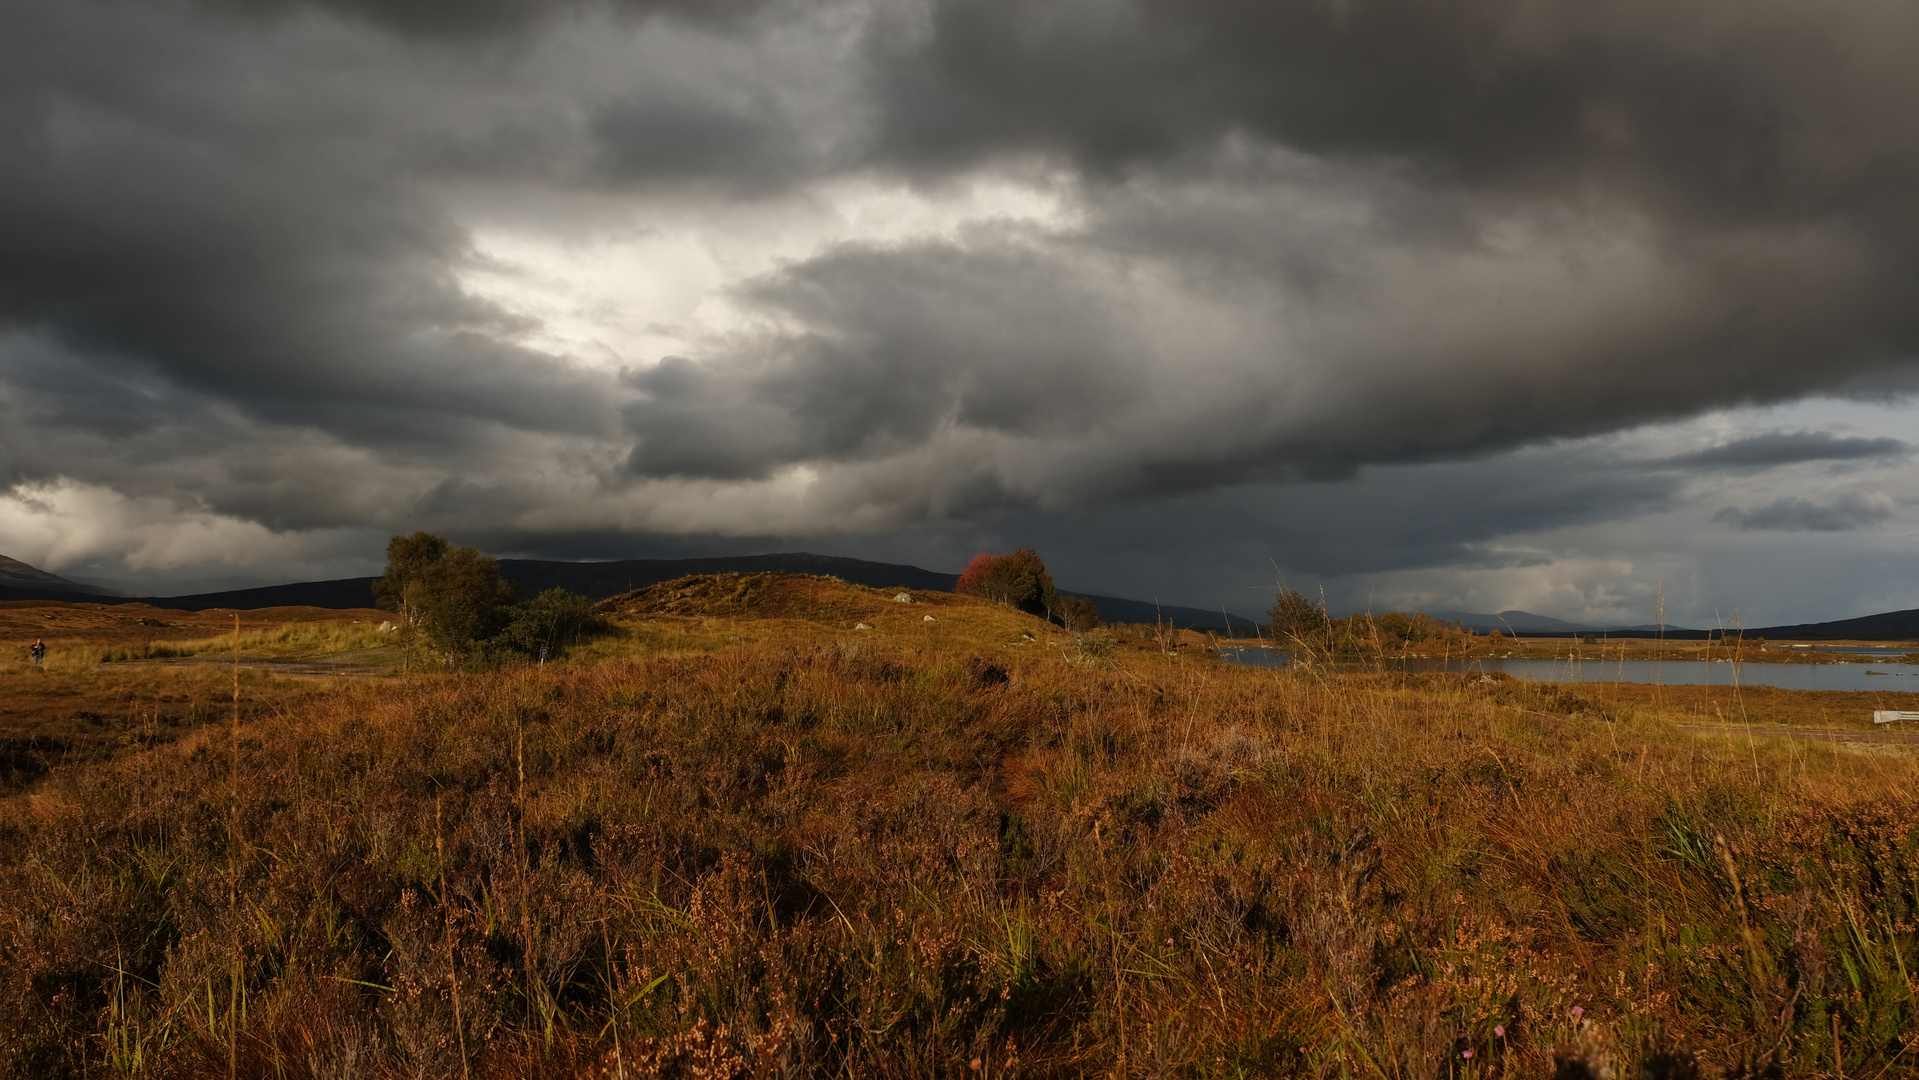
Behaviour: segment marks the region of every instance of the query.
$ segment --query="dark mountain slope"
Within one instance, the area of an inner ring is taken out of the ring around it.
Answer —
[[[1610,626],[1579,624],[1517,610],[1507,610],[1495,614],[1449,611],[1428,613],[1431,617],[1444,621],[1457,622],[1467,629],[1482,633],[1499,630],[1505,633],[1546,636],[1593,633],[1609,633],[1620,636],[1658,633],[1660,628],[1654,625]],[[1700,636],[1705,632],[1670,626],[1663,629],[1670,636]]]
[[[1662,629],[1653,625],[1599,627],[1582,625],[1517,611],[1507,611],[1495,615],[1458,612],[1436,612],[1433,617],[1461,623],[1468,629],[1483,633],[1495,630],[1531,637],[1563,637],[1593,633],[1624,637],[1650,637],[1663,632],[1665,637],[1677,640],[1717,639],[1726,635],[1723,629],[1702,630],[1671,626]],[[1919,640],[1919,608],[1881,613],[1836,621],[1746,628],[1744,637],[1778,640],[1873,640],[1886,641]]]
[[[1753,628],[1745,632],[1746,638],[1763,637],[1770,639],[1831,640],[1919,640],[1919,609],[1906,609],[1829,622]]]
[[[72,581],[0,554],[0,587],[34,589],[53,589],[75,594],[88,595],[104,594],[105,590]]]

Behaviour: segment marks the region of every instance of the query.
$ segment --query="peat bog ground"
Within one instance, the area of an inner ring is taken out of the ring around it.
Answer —
[[[1851,702],[1777,692],[1561,686],[1457,677],[1279,672],[1223,665],[1196,648],[1086,646],[1037,620],[976,599],[769,576],[676,582],[606,603],[618,631],[552,663],[484,672],[309,678],[243,671],[237,727],[224,666],[125,662],[0,673],[9,709],[31,682],[71,677],[76,699],[117,702],[98,747],[17,777],[0,817],[0,1074],[24,1076],[1118,1076],[1481,1077],[1899,1076],[1919,1070],[1911,967],[1919,955],[1919,758],[1753,734],[1758,725],[1868,727]],[[140,709],[181,718],[163,739],[140,737]],[[342,653],[365,646],[351,612],[332,632]]]

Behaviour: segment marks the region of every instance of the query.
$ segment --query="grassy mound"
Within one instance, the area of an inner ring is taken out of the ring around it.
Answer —
[[[753,619],[795,619],[832,625],[850,624],[890,611],[900,595],[909,595],[915,603],[942,606],[967,601],[952,594],[901,589],[878,590],[850,584],[835,577],[770,573],[738,573],[692,575],[613,597],[596,606],[601,613],[631,617],[715,617]]]
[[[934,591],[866,588],[833,577],[769,573],[728,574],[687,576],[601,601],[596,609],[627,631],[627,642],[608,643],[593,654],[607,659],[628,655],[636,642],[657,650],[703,651],[744,641],[795,644],[823,641],[844,632],[870,633],[874,639],[947,651],[958,649],[986,650],[1030,646],[1053,639],[1058,630],[1046,621],[992,601]]]

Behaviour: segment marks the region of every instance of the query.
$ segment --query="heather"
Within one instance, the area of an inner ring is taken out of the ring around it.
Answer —
[[[1509,681],[1257,671],[1160,650],[1081,651],[1037,620],[973,599],[881,595],[723,579],[610,604],[622,631],[567,663],[344,683],[253,714],[107,760],[55,769],[32,794],[0,803],[0,1073],[29,1076],[1072,1076],[1897,1075],[1910,1070],[1919,855],[1913,761],[1785,741],[1683,734],[1649,707]],[[731,614],[699,613],[724,588]]]

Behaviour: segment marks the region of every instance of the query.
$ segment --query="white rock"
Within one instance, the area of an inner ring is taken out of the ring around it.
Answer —
[[[871,625],[861,622],[854,627],[855,630],[864,631],[874,629]]]
[[[904,603],[909,604],[914,602],[913,597],[907,593],[903,592],[898,594],[894,597],[894,601],[898,603]]]
[[[929,614],[923,616],[923,622],[931,622],[935,621],[935,617]]]

